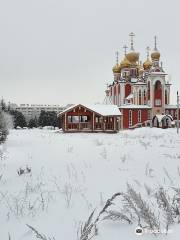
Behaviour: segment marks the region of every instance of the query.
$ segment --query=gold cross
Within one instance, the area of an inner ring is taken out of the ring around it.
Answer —
[[[127,48],[127,45],[124,45],[123,47],[124,49],[124,53],[126,57],[126,55],[128,46]]]
[[[149,46],[146,48],[147,52],[147,60],[149,58],[149,54],[150,48]]]
[[[154,36],[154,43],[155,45],[154,50],[157,51],[157,36]]]
[[[131,50],[134,51],[134,45],[133,47],[134,42],[133,41],[133,37],[135,37],[135,35],[132,31],[129,35],[131,39],[130,38],[131,44]]]
[[[118,64],[119,60],[119,53],[120,52],[116,51],[116,64]]]

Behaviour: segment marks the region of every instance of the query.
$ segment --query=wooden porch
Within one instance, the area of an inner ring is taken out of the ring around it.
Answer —
[[[118,124],[118,123],[117,119],[111,118],[111,119],[103,119],[103,121],[101,122],[94,122],[93,120],[89,122],[76,122],[78,123],[67,122],[66,127],[66,129],[63,129],[65,133],[66,132],[117,132]],[[110,122],[109,120],[110,120],[112,121]]]
[[[61,114],[61,119],[60,117],[61,125],[62,127],[64,132],[104,132],[115,133],[119,131],[121,127],[120,115],[122,115],[119,113],[117,111],[115,116],[111,115],[112,116],[104,116],[84,106],[80,105],[78,105],[64,112],[64,114]]]

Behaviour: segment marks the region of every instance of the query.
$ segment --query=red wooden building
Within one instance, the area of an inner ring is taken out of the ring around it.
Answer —
[[[62,128],[64,132],[110,132],[114,133],[119,131],[121,127],[121,113],[116,105],[103,105],[99,104],[91,105],[86,105],[78,104],[70,107],[59,114],[58,115],[59,121],[59,125],[63,127]]]

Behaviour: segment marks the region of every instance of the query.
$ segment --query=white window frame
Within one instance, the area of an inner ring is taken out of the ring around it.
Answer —
[[[129,126],[132,126],[132,110],[129,110],[128,117],[129,115]]]
[[[138,110],[138,123],[141,123],[142,119],[142,114],[141,110]]]
[[[161,99],[155,99],[155,106],[161,106]]]

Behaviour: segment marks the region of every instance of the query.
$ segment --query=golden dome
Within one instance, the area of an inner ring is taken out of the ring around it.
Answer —
[[[155,51],[151,53],[151,59],[154,60],[159,60],[160,56],[160,55],[159,51]]]
[[[126,55],[126,56],[129,61],[131,64],[135,64],[139,59],[139,53],[135,52],[131,52]]]
[[[143,64],[144,69],[147,70],[151,68],[152,64],[152,63],[149,59],[148,57],[147,59]]]
[[[131,63],[130,62],[127,58],[126,55],[125,57],[121,62],[120,66],[122,67],[120,68],[126,68],[130,67]]]
[[[113,73],[120,73],[121,69],[121,68],[120,64],[116,64],[112,69]]]

